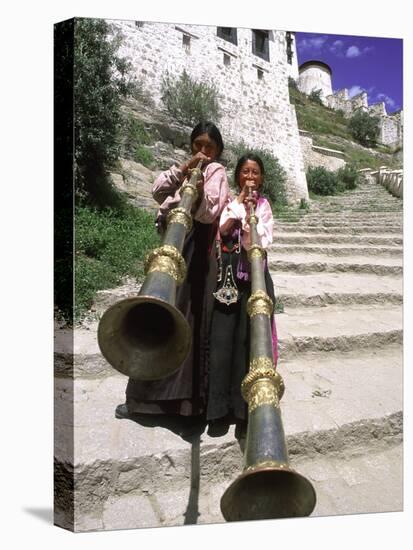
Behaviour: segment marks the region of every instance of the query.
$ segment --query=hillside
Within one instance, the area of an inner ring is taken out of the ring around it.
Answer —
[[[376,169],[383,165],[396,169],[402,167],[402,151],[398,150],[394,151],[389,147],[382,145],[378,145],[374,148],[364,147],[354,141],[348,127],[348,121],[341,112],[321,105],[311,99],[291,84],[289,88],[291,103],[295,106],[299,130],[306,130],[311,133],[314,145],[342,151],[346,154],[346,162],[355,165],[358,169],[367,168]]]

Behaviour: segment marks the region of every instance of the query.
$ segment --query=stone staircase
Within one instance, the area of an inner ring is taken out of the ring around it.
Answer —
[[[363,184],[358,189],[339,196],[312,201],[309,211],[293,223],[287,217],[276,219],[273,245],[268,256],[279,307],[285,310],[276,316],[280,345],[279,371],[284,378],[286,389],[281,405],[291,465],[311,480],[317,492],[317,504],[312,516],[402,510],[402,203],[377,184]],[[161,426],[115,419],[114,411],[117,404],[124,402],[126,378],[115,372],[100,355],[96,340],[97,319],[76,328],[74,334],[64,329],[56,331],[56,367],[55,396],[56,524],[79,531],[213,523],[224,522],[218,504],[224,491],[242,469],[243,440],[235,440],[233,427],[224,435],[215,438],[206,431],[182,439],[172,422]],[[128,280],[123,287],[99,293],[95,306],[96,317],[118,299],[136,293],[136,285]],[[70,477],[75,472],[74,503],[71,496]],[[75,381],[71,380],[73,339]],[[74,412],[74,424],[67,421]]]

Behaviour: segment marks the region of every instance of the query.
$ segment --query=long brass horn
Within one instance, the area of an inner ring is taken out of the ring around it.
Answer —
[[[283,379],[275,369],[272,345],[271,322],[273,303],[266,291],[263,264],[266,252],[260,245],[257,230],[258,221],[253,204],[250,203],[249,221],[252,244],[248,254],[251,267],[252,292],[247,304],[247,311],[250,318],[251,336],[249,371],[243,380],[241,388],[242,396],[248,404],[248,423],[244,457],[244,470],[227,489],[221,499],[221,511],[226,521],[235,521],[309,516],[316,505],[316,495],[313,486],[307,479],[289,466],[287,450],[279,403],[284,391]]]
[[[150,252],[145,261],[145,279],[137,296],[121,300],[107,309],[101,318],[98,328],[98,341],[102,354],[115,369],[133,379],[146,380],[155,380],[167,377],[178,370],[188,355],[191,345],[191,329],[185,317],[175,306],[177,286],[186,279],[186,265],[182,253],[185,237],[192,227],[191,209],[197,197],[196,183],[201,174],[201,160],[196,168],[192,169],[189,180],[185,180],[181,188],[181,199],[178,206],[169,213],[167,219],[167,226],[162,245]]]

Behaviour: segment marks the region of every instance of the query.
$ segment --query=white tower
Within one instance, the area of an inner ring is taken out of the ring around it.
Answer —
[[[332,72],[330,67],[326,63],[316,60],[310,60],[312,61],[307,61],[299,66],[299,75],[298,86],[300,91],[308,95],[313,91],[321,90],[321,98],[325,104],[327,103],[325,98],[333,93],[332,90]]]

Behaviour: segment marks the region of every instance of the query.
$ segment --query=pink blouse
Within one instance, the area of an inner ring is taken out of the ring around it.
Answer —
[[[267,199],[263,197],[259,197],[256,205],[255,212],[258,219],[257,230],[259,236],[261,240],[261,244],[263,248],[267,248],[273,242],[273,226],[274,222],[271,207]],[[222,227],[229,219],[240,220],[242,225],[242,245],[247,251],[251,245],[250,227],[247,221],[247,213],[245,205],[236,199],[229,202],[222,212],[220,220],[220,227]]]
[[[226,173],[224,167],[220,164],[216,162],[211,162],[202,170],[204,178],[203,196],[198,208],[193,216],[195,220],[206,224],[211,223],[218,217],[227,201],[229,196],[229,188]],[[178,167],[173,166],[168,170],[162,172],[156,179],[153,186],[152,193],[154,198],[160,205],[158,216],[164,217],[172,208],[177,206],[181,199],[180,190],[180,180],[182,174]]]

